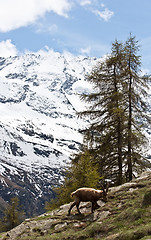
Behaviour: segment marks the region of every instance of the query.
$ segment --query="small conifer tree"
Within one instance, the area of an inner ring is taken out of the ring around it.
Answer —
[[[45,206],[46,210],[50,210],[61,205],[66,203],[72,201],[71,196],[70,198],[71,192],[72,192],[81,187],[89,187],[96,188],[98,187],[98,183],[100,179],[100,176],[97,165],[92,157],[92,156],[87,149],[84,153],[84,151],[74,156],[71,166],[67,169],[64,184],[58,187],[53,189],[56,194],[56,198],[51,201],[52,202],[47,202]]]
[[[11,198],[10,205],[9,203],[7,207],[4,211],[4,215],[1,221],[0,220],[0,225],[1,231],[7,231],[15,227],[21,223],[24,218],[24,211],[20,210],[19,201],[18,197],[13,197],[15,198]]]

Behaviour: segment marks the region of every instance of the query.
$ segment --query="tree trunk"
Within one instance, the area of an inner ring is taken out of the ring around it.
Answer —
[[[117,110],[117,140],[118,156],[118,175],[117,184],[120,185],[122,184],[122,179],[123,181],[122,176],[122,136],[121,119],[121,112],[120,114]],[[117,81],[116,71],[116,67],[114,64],[114,82],[115,92],[116,96],[118,94]],[[116,108],[119,109],[119,100],[117,96],[116,97]]]
[[[128,180],[131,181],[132,179],[132,141],[131,143],[132,139],[132,77],[130,72],[130,77],[129,81],[130,79],[129,86],[129,110],[128,125],[128,157],[127,161],[128,167]],[[130,70],[130,62],[129,64],[129,72]]]
[[[118,119],[119,117],[118,122],[118,130],[117,128],[118,134],[118,165],[119,169],[118,174],[118,185],[121,185],[122,183],[122,179],[123,181],[122,176],[122,143],[121,128],[121,121],[119,116]]]

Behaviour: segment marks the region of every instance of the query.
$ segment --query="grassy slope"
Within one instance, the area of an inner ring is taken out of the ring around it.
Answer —
[[[101,208],[94,213],[100,217],[96,217],[95,221],[91,219],[93,219],[94,215],[86,213],[80,216],[76,215],[66,216],[66,212],[62,212],[62,214],[58,215],[54,213],[53,215],[48,215],[34,219],[29,221],[31,225],[33,221],[39,222],[39,226],[30,227],[30,232],[29,227],[24,229],[24,231],[20,232],[20,236],[13,239],[22,240],[30,240],[34,239],[41,240],[53,239],[51,240],[80,239],[88,239],[115,240],[113,239],[122,240],[134,240],[139,239],[143,240],[147,239],[151,239],[151,174],[146,178],[135,180],[133,185],[131,184],[127,184],[117,188],[113,189],[109,194],[109,201]],[[46,225],[46,221],[51,218],[51,223],[47,230],[44,230],[44,225]],[[100,216],[105,212],[109,211],[110,213],[105,219],[101,220]],[[2,237],[1,239],[9,239],[14,240],[9,237]],[[54,227],[60,223],[61,228]],[[144,196],[148,196],[144,199]]]

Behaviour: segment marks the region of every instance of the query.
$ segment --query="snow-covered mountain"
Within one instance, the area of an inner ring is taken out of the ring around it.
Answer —
[[[89,92],[91,88],[85,81],[85,74],[91,71],[93,66],[99,61],[94,58],[74,57],[68,53],[60,54],[51,50],[47,52],[43,51],[36,53],[30,53],[20,56],[6,58],[0,58],[0,211],[10,198],[17,194],[21,203],[24,207],[27,216],[42,213],[46,201],[50,200],[53,196],[52,186],[57,185],[63,178],[63,167],[70,162],[70,154],[78,150],[79,145],[82,141],[82,137],[79,131],[86,123],[76,117],[76,112],[84,108],[84,103],[80,101],[79,94],[83,92]]]

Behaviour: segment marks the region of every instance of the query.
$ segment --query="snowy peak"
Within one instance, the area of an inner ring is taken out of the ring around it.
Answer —
[[[88,92],[92,89],[87,83],[85,86],[85,75],[91,71],[93,66],[97,63],[97,59],[86,58],[81,56],[75,57],[68,53],[62,55],[51,50],[48,52],[41,51],[35,54],[31,53],[21,56],[6,58],[0,58],[0,109],[1,113],[0,122],[0,174],[20,186],[25,183],[28,194],[33,196],[43,202],[53,196],[51,186],[56,185],[62,180],[63,168],[70,160],[70,155],[79,148],[79,145],[82,141],[82,137],[78,130],[86,124],[82,120],[77,118],[76,112],[84,108],[84,103],[81,103],[78,93]],[[3,196],[6,202],[12,195],[7,188]],[[37,190],[31,190],[30,184]],[[44,209],[42,205],[38,213]],[[20,196],[19,192],[16,193]]]

